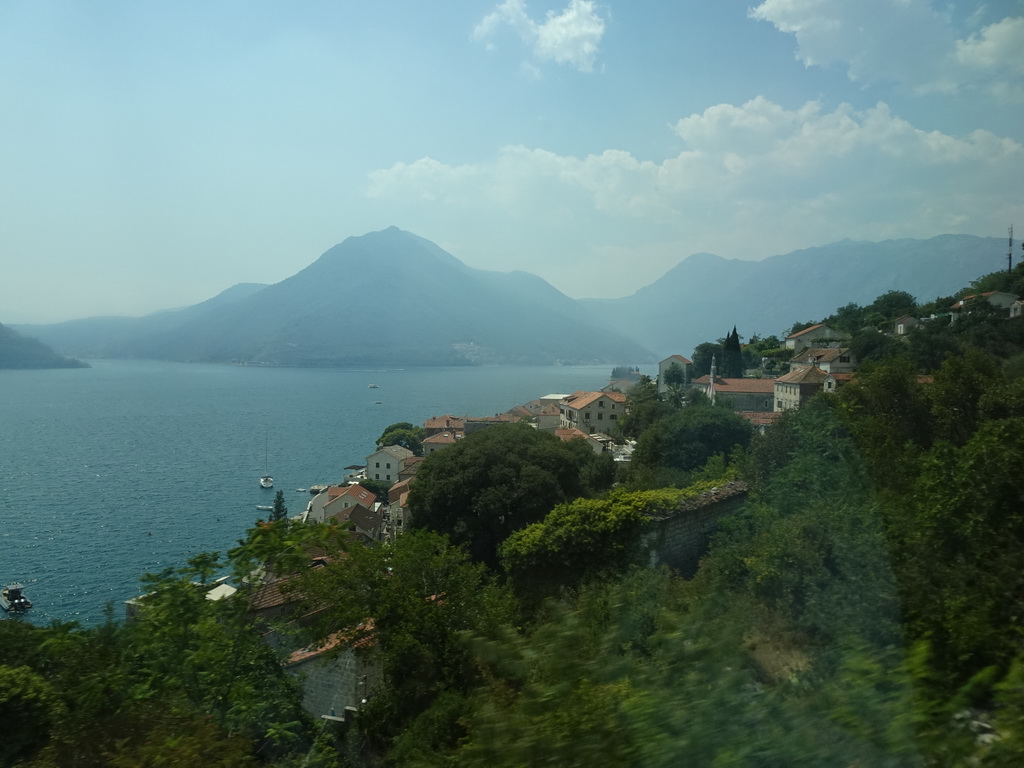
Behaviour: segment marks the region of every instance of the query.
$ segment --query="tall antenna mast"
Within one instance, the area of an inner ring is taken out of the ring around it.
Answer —
[[[1013,228],[1012,224],[1009,228],[1008,258],[1008,272],[1012,272],[1012,260],[1013,238]]]

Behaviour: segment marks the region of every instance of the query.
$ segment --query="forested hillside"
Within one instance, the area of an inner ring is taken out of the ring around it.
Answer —
[[[313,721],[302,712],[295,683],[281,673],[280,657],[249,630],[244,601],[208,602],[199,586],[219,570],[217,559],[205,556],[146,582],[154,596],[135,625],[35,627],[17,621],[0,621],[0,718],[16,725],[0,745],[0,763],[23,766],[78,765],[473,766],[1014,766],[1024,764],[1024,381],[1024,320],[976,306],[954,323],[924,324],[921,337],[876,343],[855,378],[835,394],[819,394],[759,435],[734,413],[696,392],[662,399],[646,380],[631,395],[622,434],[638,440],[631,468],[615,477],[603,458],[522,425],[492,426],[424,459],[411,489],[412,529],[390,544],[371,548],[351,543],[338,528],[303,526],[284,519],[258,525],[228,559],[234,572],[297,572],[290,588],[306,621],[295,641],[315,647],[342,637],[378,670],[379,682],[350,722]],[[751,489],[747,504],[720,527],[693,578],[650,567],[644,539],[652,518],[725,483],[744,481]],[[984,277],[961,293],[1021,289],[1024,269]],[[853,324],[873,338],[890,318],[861,315]],[[311,568],[301,554],[313,543],[328,556],[323,567]]]
[[[61,356],[49,347],[36,339],[22,335],[0,324],[0,369],[35,369],[78,368],[89,367],[84,362]]]

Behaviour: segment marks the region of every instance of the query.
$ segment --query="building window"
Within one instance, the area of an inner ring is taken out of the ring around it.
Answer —
[[[597,415],[598,420],[603,420],[603,413],[600,413],[600,411]]]
[[[604,401],[598,401],[598,406],[602,408],[603,408],[605,404]]]
[[[380,468],[380,462],[376,462],[375,464],[375,468]]]
[[[615,414],[610,414],[610,420],[615,420],[617,419],[617,415]]]
[[[389,469],[391,468],[391,464],[389,463],[387,463],[386,466],[387,469]]]
[[[378,474],[375,474],[375,479],[379,480],[380,478],[379,472]]]

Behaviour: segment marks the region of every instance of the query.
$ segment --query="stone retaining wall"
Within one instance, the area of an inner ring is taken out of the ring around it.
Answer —
[[[642,544],[649,554],[649,562],[652,567],[663,564],[679,571],[688,579],[696,572],[700,559],[707,550],[710,537],[717,528],[719,520],[724,516],[735,513],[745,504],[748,491],[748,485],[741,481],[731,481],[697,497],[687,500],[672,514],[653,518],[650,526],[642,539]]]

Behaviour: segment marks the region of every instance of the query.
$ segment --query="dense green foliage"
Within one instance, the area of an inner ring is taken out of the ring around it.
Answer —
[[[550,434],[540,432],[525,424],[496,425],[471,435],[444,450],[433,453],[422,462],[410,494],[411,528],[437,531],[450,536],[453,542],[466,545],[473,559],[496,566],[498,546],[514,531],[540,520],[556,505],[605,487],[613,480],[608,457],[595,456],[581,440],[565,443]]]
[[[387,426],[375,443],[380,448],[390,445],[398,445],[407,449],[417,456],[423,456],[423,448],[422,441],[427,435],[426,429],[408,422],[399,422]]]
[[[202,584],[219,564],[215,555],[194,558],[186,567],[146,577],[147,595],[139,601],[137,620],[126,624],[107,623],[89,630],[70,623],[41,628],[17,621],[0,621],[0,644],[4,649],[4,665],[0,666],[0,716],[4,716],[5,736],[0,752],[0,765],[42,766],[254,766],[267,761],[282,761],[295,750],[311,749],[316,728],[301,707],[297,683],[283,673],[277,654],[254,633],[244,617],[244,602],[208,601]]]
[[[879,334],[876,326],[907,310],[911,297],[891,291],[866,308],[846,305],[828,322],[877,344],[874,359],[836,394],[820,395],[756,435],[735,414],[698,398],[674,403],[643,377],[630,395],[623,433],[639,438],[630,476],[612,491],[610,469],[581,442],[565,444],[521,424],[487,429],[425,459],[414,486],[416,529],[375,548],[350,545],[330,526],[298,526],[285,518],[259,524],[228,555],[238,578],[258,573],[297,574],[290,584],[302,604],[302,643],[343,638],[374,670],[375,683],[354,723],[312,723],[300,707],[297,686],[246,618],[243,601],[207,601],[205,587],[222,567],[218,555],[199,555],[181,569],[147,577],[138,620],[125,625],[35,627],[19,621],[0,621],[0,721],[15,724],[0,745],[0,765],[43,766],[516,766],[971,766],[1007,768],[1024,764],[1024,352],[1019,321],[979,306],[952,324],[931,320],[902,340]],[[645,534],[683,501],[735,477],[749,483],[746,506],[722,520],[694,578],[651,567]],[[1019,289],[1012,274],[978,280],[974,290]],[[308,548],[328,553],[326,566],[309,569]]]
[[[703,467],[708,460],[717,455],[730,455],[737,446],[744,447],[750,441],[751,431],[749,423],[724,406],[711,406],[707,401],[679,409],[654,423],[641,433],[631,463],[628,480],[631,487],[650,488],[686,484],[691,473]]]

